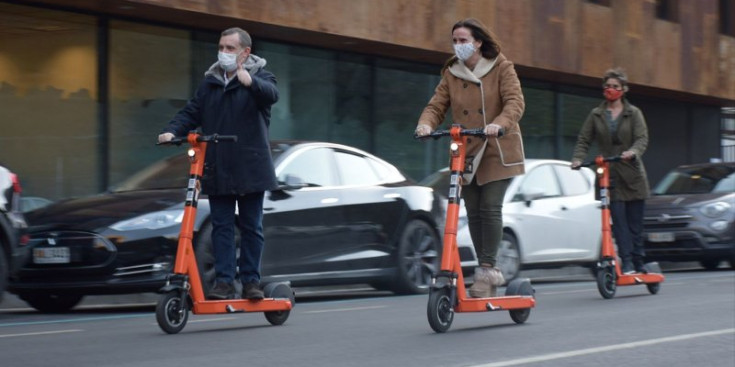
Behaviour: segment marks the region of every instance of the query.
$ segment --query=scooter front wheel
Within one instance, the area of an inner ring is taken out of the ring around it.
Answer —
[[[646,285],[649,292],[654,295],[658,293],[660,289],[660,283],[647,283]]]
[[[603,298],[608,299],[613,298],[616,292],[617,282],[617,277],[614,266],[606,266],[599,269],[597,273],[597,285],[599,292]]]
[[[535,291],[531,285],[530,280],[526,278],[516,278],[510,282],[506,288],[505,296],[534,296]],[[529,317],[531,310],[529,307],[524,309],[515,309],[509,310],[510,317],[515,323],[520,324],[524,323]]]
[[[189,314],[186,299],[182,299],[181,292],[177,291],[169,291],[160,297],[156,307],[156,319],[160,328],[165,332],[169,334],[175,334],[181,331],[187,323]]]
[[[428,320],[431,327],[435,332],[441,333],[445,332],[450,328],[453,321],[454,311],[451,302],[451,293],[449,288],[442,288],[438,289],[430,289],[427,311]]]

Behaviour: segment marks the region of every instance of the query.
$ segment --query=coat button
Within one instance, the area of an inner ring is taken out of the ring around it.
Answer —
[[[466,88],[468,87],[468,84],[467,83],[463,83],[463,87]]]
[[[483,110],[482,109],[478,109],[478,112],[481,116],[483,114]]]
[[[463,113],[464,115],[468,115],[470,113],[466,110],[464,110]]]

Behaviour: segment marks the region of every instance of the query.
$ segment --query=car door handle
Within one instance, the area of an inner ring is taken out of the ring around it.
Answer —
[[[567,207],[562,205],[560,209],[563,211],[565,211],[569,209]]]

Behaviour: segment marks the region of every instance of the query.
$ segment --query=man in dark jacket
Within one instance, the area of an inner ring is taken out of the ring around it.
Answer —
[[[251,53],[252,42],[248,33],[239,28],[231,28],[222,32],[219,42],[218,62],[212,65],[196,90],[195,95],[173,119],[158,137],[159,142],[169,141],[175,136],[185,136],[190,131],[200,127],[203,134],[237,135],[237,142],[224,142],[217,144],[208,144],[202,183],[203,192],[209,196],[212,226],[212,240],[214,248],[216,280],[213,288],[207,293],[210,299],[235,299],[236,255],[234,240],[235,204],[240,215],[237,224],[241,233],[239,275],[243,290],[242,298],[253,299],[262,299],[264,295],[259,285],[260,277],[260,261],[264,243],[262,224],[264,192],[276,187],[276,179],[269,144],[270,107],[279,99],[275,76],[264,68],[266,60]]]

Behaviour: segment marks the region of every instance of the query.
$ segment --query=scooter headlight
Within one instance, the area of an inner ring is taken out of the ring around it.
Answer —
[[[450,146],[450,150],[453,152],[457,152],[457,151],[459,147],[460,146],[456,143],[451,143]]]
[[[177,209],[175,210],[171,210],[159,211],[142,215],[131,219],[118,222],[109,227],[118,231],[126,231],[144,229],[154,230],[168,227],[180,224],[182,222],[184,211],[183,209]]]

